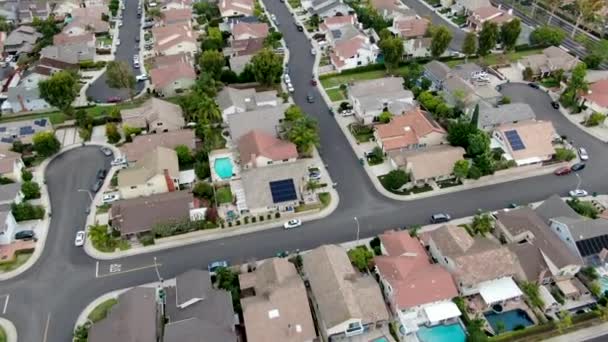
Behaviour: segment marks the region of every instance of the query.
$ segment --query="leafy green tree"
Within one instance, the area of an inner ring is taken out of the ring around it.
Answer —
[[[494,227],[494,221],[491,215],[487,213],[481,213],[474,216],[471,227],[475,234],[484,235],[491,232]]]
[[[27,182],[32,180],[33,178],[33,173],[26,169],[22,169],[21,176],[22,181]]]
[[[136,80],[130,66],[126,62],[122,61],[112,61],[107,64],[106,73],[107,77],[106,82],[109,87],[117,89],[125,89],[129,91],[129,96],[132,100],[135,94],[135,90]]]
[[[485,320],[477,318],[470,321],[467,327],[467,342],[484,342],[488,341],[488,337],[484,332]]]
[[[274,30],[272,28],[268,35],[265,39],[264,42],[264,46],[270,48],[277,48],[281,45],[280,42],[283,37],[282,33]]]
[[[531,282],[523,281],[520,286],[521,289],[529,300],[532,305],[542,310],[544,306],[544,303],[540,295],[539,290],[539,286],[536,282]]]
[[[202,40],[201,47],[201,51],[214,50],[221,50],[224,46],[224,40],[221,32],[219,28],[210,26],[207,29],[207,36]]]
[[[12,28],[10,23],[6,21],[6,17],[0,15],[0,31],[3,32],[10,32]]]
[[[179,145],[175,147],[175,150],[178,158],[178,162],[180,166],[189,165],[193,163],[194,162],[194,158],[188,146],[184,145]]]
[[[38,132],[34,135],[33,140],[33,149],[40,155],[44,157],[50,156],[58,152],[61,148],[61,144],[55,136],[53,132],[49,131],[42,132]]]
[[[317,122],[311,117],[306,116],[292,122],[287,127],[287,136],[288,140],[295,144],[299,153],[306,155],[310,155],[314,146],[318,146],[320,142]]]
[[[304,117],[306,115],[305,114],[298,105],[291,105],[286,109],[285,114],[285,120],[288,121],[293,122],[298,120]]]
[[[599,18],[598,12],[606,5],[605,0],[576,0],[575,3],[577,11],[577,15],[574,27],[571,32],[571,38],[575,38],[574,37],[578,28],[581,23],[586,23],[594,21]]]
[[[478,54],[481,56],[487,56],[496,45],[499,37],[499,31],[498,26],[495,22],[487,21],[483,23],[482,29],[479,33],[478,44]]]
[[[476,156],[473,160],[474,164],[479,170],[482,174],[483,175],[488,175],[493,173],[495,168],[495,164],[491,154],[490,152],[486,152]]]
[[[309,22],[312,27],[317,28],[319,28],[318,27],[320,23],[320,19],[318,14],[314,14],[310,17],[310,21]]]
[[[441,56],[445,52],[449,45],[452,39],[452,34],[450,30],[444,26],[440,25],[431,29],[431,45],[430,49],[432,57],[437,58]]]
[[[71,116],[73,111],[72,104],[78,95],[78,80],[76,75],[70,71],[60,71],[55,73],[49,78],[38,83],[38,87],[41,98],[51,105],[57,108],[69,116]]]
[[[513,50],[516,44],[518,38],[521,32],[521,23],[519,19],[515,18],[509,22],[504,24],[500,28],[500,35],[501,41],[504,47],[507,51]]]
[[[545,25],[550,25],[552,19],[554,16],[556,9],[561,6],[565,3],[564,2],[563,0],[545,0],[545,4],[548,5],[548,6],[550,10],[550,15],[547,21],[547,24]]]
[[[596,69],[604,62],[608,60],[608,39],[603,39],[588,48],[589,52],[584,58],[583,60],[587,66],[591,69]]]
[[[606,119],[606,115],[602,114],[598,112],[595,112],[590,115],[587,118],[584,123],[586,127],[592,127],[597,126],[604,122]]]
[[[26,181],[22,183],[21,190],[25,200],[28,200],[40,198],[40,187],[37,182],[30,181]]]
[[[208,161],[200,161],[196,163],[194,168],[195,172],[197,178],[202,180],[208,178],[210,175],[210,170]]]
[[[450,144],[454,146],[460,146],[466,149],[468,146],[468,138],[471,134],[476,132],[477,128],[471,124],[469,120],[460,120],[453,122],[448,126],[448,132],[447,139]]]
[[[482,174],[479,168],[475,165],[471,165],[468,171],[467,178],[474,179],[479,179],[482,175]]]
[[[278,55],[268,49],[263,49],[252,58],[251,62],[252,68],[256,81],[263,85],[269,86],[278,82],[283,71],[282,58]]]
[[[559,315],[562,318],[556,323],[559,332],[561,334],[567,329],[572,326],[573,322],[572,321],[572,316],[569,311],[565,310],[562,310]]]
[[[223,69],[225,65],[225,58],[222,53],[216,50],[207,50],[202,53],[199,60],[199,64],[200,68],[206,72],[216,80],[219,80]]]
[[[391,170],[383,179],[383,184],[390,190],[398,190],[409,181],[409,174],[403,170],[399,169],[395,170]]]
[[[404,51],[403,43],[400,38],[391,36],[384,39],[380,41],[379,46],[382,53],[384,57],[384,64],[388,72],[390,72],[397,68],[403,57]]]
[[[121,140],[121,136],[116,124],[112,123],[107,123],[105,129],[106,127],[106,135],[109,143],[114,144],[120,141]]]
[[[221,83],[217,81],[208,73],[203,70],[195,82],[194,86],[192,87],[192,91],[198,94],[203,94],[209,97],[214,98],[217,94],[218,88],[220,87]]]
[[[412,64],[408,65],[408,67],[403,71],[401,75],[404,79],[406,88],[411,89],[415,87],[421,79],[424,72],[424,67],[414,61]]]
[[[42,206],[38,205],[33,205],[27,202],[23,202],[18,204],[13,202],[11,205],[11,211],[16,221],[19,222],[29,220],[40,219],[44,218],[45,210]]]
[[[370,162],[377,164],[382,163],[384,159],[384,151],[379,147],[377,146],[372,149],[372,150],[368,155]]]
[[[214,18],[216,18],[220,16],[220,14],[218,6],[214,4],[206,2],[195,2],[193,5],[193,9],[196,14],[200,17],[204,17],[205,21],[209,21]]]
[[[523,79],[527,81],[532,81],[532,80],[534,76],[534,71],[530,68],[532,67],[527,67],[523,70],[522,75]]]
[[[474,55],[477,49],[477,37],[474,32],[470,32],[466,34],[466,35],[462,45],[462,53],[464,53],[466,57],[465,58],[465,62],[470,56]]]
[[[563,41],[567,37],[564,31],[559,28],[552,26],[541,26],[533,30],[529,37],[530,44],[533,45],[547,46],[551,45],[555,46],[559,46]]]
[[[572,71],[571,77],[566,88],[560,97],[560,101],[566,106],[575,106],[577,102],[577,94],[584,91],[587,91],[588,87],[588,83],[586,80],[587,68],[585,63],[578,63]]]
[[[458,179],[463,179],[467,177],[469,170],[469,163],[468,161],[463,159],[464,160],[458,160],[454,165],[453,169],[453,173],[457,178]]]
[[[467,153],[471,156],[474,157],[489,151],[490,142],[490,138],[485,132],[478,130],[478,131],[469,135],[467,139],[468,139]]]
[[[358,246],[349,250],[347,253],[350,260],[353,265],[361,272],[366,272],[368,269],[370,263],[373,258],[373,253],[365,246]]]
[[[378,116],[378,120],[382,123],[389,123],[392,118],[392,114],[388,111],[384,111]]]
[[[203,93],[192,91],[178,100],[183,110],[184,117],[187,122],[196,122],[211,123],[220,122],[222,118],[222,114],[217,104],[214,99]]]
[[[240,290],[238,274],[230,269],[228,268],[219,268],[216,272],[216,279],[218,288],[225,290],[231,293],[231,295],[235,312],[241,311],[240,296]]]
[[[210,183],[206,182],[197,182],[193,188],[192,192],[194,196],[204,199],[211,200],[214,198],[214,191],[213,187]]]

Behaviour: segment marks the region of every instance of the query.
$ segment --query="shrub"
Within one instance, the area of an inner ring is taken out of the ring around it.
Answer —
[[[577,198],[574,198],[566,201],[569,206],[580,215],[588,217],[592,219],[596,219],[599,212],[593,205],[590,201],[581,201]]]
[[[570,161],[577,157],[576,156],[575,152],[569,149],[563,148],[556,148],[555,159],[559,161]]]
[[[14,217],[17,222],[28,220],[38,219],[42,219],[45,213],[45,209],[41,206],[35,205],[25,202],[19,204],[13,203],[11,206],[11,210]]]
[[[192,191],[195,197],[206,199],[208,200],[212,200],[214,195],[214,191],[213,187],[210,183],[206,182],[197,182],[194,187]]]
[[[472,179],[479,179],[482,175],[482,174],[478,167],[474,165],[471,165],[468,171],[467,178]]]
[[[260,215],[259,217],[259,221],[261,222],[264,221],[264,216]]]
[[[365,246],[357,246],[347,252],[349,258],[351,262],[359,271],[363,272],[367,270],[370,262],[373,258],[372,252]]]
[[[272,215],[270,214],[269,215],[268,213],[267,218],[269,221],[272,217]]]
[[[240,226],[241,225],[241,221],[239,220],[236,221],[236,226]]]
[[[121,140],[121,136],[115,123],[107,123],[106,126],[106,135],[109,143],[114,144],[120,141]]]
[[[22,183],[21,190],[23,194],[25,200],[28,200],[40,198],[40,188],[37,182],[27,181]]]
[[[256,217],[254,217],[256,216],[252,217],[252,223],[256,223]]]
[[[195,173],[198,179],[205,179],[209,177],[210,176],[210,172],[209,163],[206,161],[200,161],[202,162],[197,162],[194,167]]]
[[[402,170],[398,169],[399,170],[393,170],[388,173],[384,178],[384,186],[391,190],[397,190],[407,183],[409,180],[409,174]]]
[[[143,246],[147,246],[155,244],[154,237],[152,234],[147,233],[145,234],[141,234],[138,238],[139,241]]]
[[[22,172],[21,177],[22,175],[22,180],[25,182],[31,181],[33,178],[33,173],[25,169],[23,169]]]
[[[275,214],[275,219],[276,219],[280,218],[280,214],[281,213],[277,212]]]
[[[250,220],[249,216],[246,216],[244,219],[244,224],[248,224],[249,222],[249,218]]]
[[[597,126],[604,122],[606,118],[606,115],[596,112],[592,114],[586,119],[584,124],[588,127],[592,127]]]

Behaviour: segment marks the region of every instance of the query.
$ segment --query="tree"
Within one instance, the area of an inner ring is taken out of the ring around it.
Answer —
[[[473,157],[477,156],[486,152],[489,151],[490,143],[490,139],[488,135],[484,132],[478,129],[477,132],[470,134],[467,139],[468,141],[467,154]]]
[[[315,179],[309,179],[306,183],[306,189],[312,192],[313,194],[317,189],[321,188],[321,185],[319,181]]]
[[[495,47],[499,37],[499,31],[498,26],[495,22],[487,21],[483,23],[482,29],[479,33],[478,44],[478,54],[481,56],[485,56],[489,54],[491,50]]]
[[[450,30],[444,26],[442,25],[436,27],[432,27],[431,32],[431,45],[430,49],[432,57],[437,58],[441,56],[445,52],[449,45],[452,39],[452,34]]]
[[[1,16],[0,14],[0,31],[3,32],[7,32],[11,31],[12,25],[8,22],[6,20],[5,16]]]
[[[22,169],[21,176],[22,181],[27,182],[32,180],[33,178],[33,173],[26,169]]]
[[[409,181],[409,175],[404,170],[399,169],[390,171],[383,179],[383,184],[390,190],[398,190]]]
[[[354,248],[349,250],[348,250],[347,254],[352,264],[361,272],[367,271],[370,263],[373,258],[373,253],[365,246],[358,246]]]
[[[555,46],[559,46],[566,37],[566,34],[562,30],[558,28],[553,26],[541,26],[533,30],[529,36],[529,40],[531,45],[549,46],[551,45]]]
[[[106,127],[106,135],[109,143],[114,144],[120,141],[121,140],[121,136],[115,123],[107,123],[105,129]]]
[[[476,127],[478,127],[479,115],[479,104],[476,104],[472,117],[471,122],[471,124],[475,126]]]
[[[317,28],[319,28],[318,27],[320,23],[320,19],[318,14],[314,14],[310,17],[310,21],[309,22],[312,27]]]
[[[214,191],[213,187],[210,183],[206,182],[197,182],[193,188],[192,192],[194,196],[200,198],[204,199],[211,200],[214,198]]]
[[[134,76],[130,66],[126,62],[122,61],[112,61],[107,64],[106,73],[107,78],[106,82],[109,87],[117,89],[127,89],[129,92],[129,97],[133,99],[135,90],[136,80]]]
[[[583,61],[585,62],[590,69],[597,69],[604,61],[608,60],[608,40],[604,39],[590,46],[588,55],[584,57]]]
[[[272,28],[268,35],[264,40],[264,46],[273,49],[278,47],[281,45],[280,42],[283,37],[282,33],[274,30]]]
[[[494,171],[495,165],[494,161],[490,152],[489,151],[476,156],[473,160],[474,164],[479,170],[482,174],[483,175],[488,175],[493,173]]]
[[[567,311],[566,310],[562,310],[558,315],[562,318],[556,323],[559,333],[561,334],[567,329],[572,326],[573,323],[571,314]]]
[[[175,147],[175,150],[178,158],[178,162],[180,166],[187,165],[189,165],[193,163],[194,159],[190,150],[187,145],[179,145]]]
[[[391,36],[387,38],[380,41],[379,46],[382,53],[384,57],[384,64],[388,72],[390,72],[397,68],[403,57],[404,51],[403,43],[400,38]]]
[[[474,32],[470,32],[466,34],[466,35],[462,45],[462,51],[465,55],[465,63],[471,55],[474,55],[477,49],[477,37]]]
[[[471,165],[468,171],[467,178],[474,179],[479,179],[482,175],[481,171],[479,169],[476,165]]]
[[[468,335],[466,339],[469,342],[484,342],[488,341],[488,337],[484,332],[485,320],[477,318],[470,321],[467,327],[467,331]]]
[[[295,105],[291,105],[286,109],[285,114],[285,120],[293,122],[304,117],[305,115],[304,113],[299,106]]]
[[[38,183],[31,181],[26,181],[22,183],[21,190],[25,200],[28,200],[40,198],[40,188],[38,184]]]
[[[218,288],[225,290],[231,293],[234,308],[236,312],[240,311],[241,306],[240,301],[240,290],[238,274],[230,269],[222,267],[216,271],[216,276]]]
[[[70,71],[61,71],[54,73],[49,79],[38,82],[38,87],[41,98],[51,105],[57,108],[70,117],[72,114],[72,104],[78,95],[78,80],[74,73]]]
[[[454,146],[460,146],[466,149],[468,146],[468,139],[469,135],[477,131],[477,128],[471,124],[469,120],[460,120],[451,123],[448,127],[448,134],[447,139],[450,144]]]
[[[40,155],[44,157],[48,157],[58,152],[61,148],[61,144],[52,131],[45,131],[36,133],[33,138],[33,149]]]
[[[487,213],[481,213],[474,216],[471,226],[472,229],[475,234],[484,235],[491,232],[494,227],[494,221],[491,215]]]
[[[210,170],[208,161],[200,161],[196,163],[194,168],[195,172],[197,178],[201,180],[208,178],[210,175]]]
[[[263,85],[269,86],[278,82],[283,71],[282,58],[278,55],[268,49],[263,49],[252,58],[251,63],[256,81]]]
[[[378,120],[382,123],[389,123],[392,117],[392,114],[388,111],[384,111],[378,116]]]
[[[575,24],[571,32],[571,38],[574,38],[579,25],[582,23],[587,23],[593,21],[598,16],[598,12],[605,6],[605,0],[576,0],[575,2],[577,11],[577,15],[576,19]]]
[[[544,302],[539,292],[539,286],[536,282],[531,282],[523,281],[521,284],[521,289],[529,300],[532,305],[542,310],[544,306]]]
[[[600,318],[600,320],[605,322],[608,321],[608,306],[604,306],[598,305],[596,309],[594,311],[596,315]]]
[[[38,205],[33,205],[27,202],[23,202],[18,204],[13,202],[11,205],[11,211],[16,221],[19,222],[29,220],[40,219],[44,218],[45,210],[42,206]]]
[[[199,15],[199,17],[202,17],[207,21],[220,16],[220,14],[218,6],[207,2],[195,2],[193,5],[193,9],[195,13]]]
[[[216,80],[219,80],[223,69],[225,65],[225,58],[222,53],[216,50],[208,50],[204,51],[199,59],[199,64],[200,68],[210,75]]]
[[[222,118],[222,114],[217,104],[214,99],[205,94],[193,91],[180,98],[179,102],[183,110],[184,117],[187,122],[203,122],[204,124],[220,122]]]
[[[514,19],[506,23],[501,26],[500,31],[501,41],[503,45],[505,50],[508,51],[513,50],[516,44],[518,38],[521,32],[521,23],[518,18],[514,18]]]
[[[576,104],[576,97],[579,92],[587,91],[588,87],[588,83],[585,78],[586,78],[587,70],[585,63],[578,63],[572,71],[571,77],[566,88],[560,97],[560,101],[569,106]]]
[[[288,140],[295,144],[299,153],[306,155],[310,155],[314,146],[318,146],[320,142],[318,131],[318,126],[316,120],[307,116],[305,116],[292,122],[287,127],[287,136]]]
[[[209,26],[207,29],[207,35],[201,44],[201,51],[214,50],[221,50],[224,46],[224,40],[221,32],[218,27],[213,27]]]
[[[551,21],[554,16],[555,12],[559,6],[560,7],[563,3],[563,0],[545,0],[545,2],[549,7],[550,11],[550,15],[547,21],[547,25],[551,25]]]
[[[599,125],[605,121],[607,116],[598,112],[594,112],[586,118],[585,123],[584,121],[585,126],[590,127],[594,127]]]
[[[454,165],[453,169],[453,173],[457,179],[462,179],[466,178],[467,175],[469,170],[469,163],[468,161],[463,159],[464,160],[458,160]]]

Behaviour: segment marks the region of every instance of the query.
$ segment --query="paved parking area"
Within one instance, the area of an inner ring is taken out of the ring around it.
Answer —
[[[504,68],[499,68],[498,71],[499,72],[505,76],[506,78],[512,82],[522,82],[523,80],[523,75],[520,69],[515,66],[512,65],[512,66]]]
[[[63,148],[64,147],[76,144],[80,144],[82,141],[78,132],[78,129],[74,127],[68,128],[63,128],[56,130],[55,135],[60,142]]]

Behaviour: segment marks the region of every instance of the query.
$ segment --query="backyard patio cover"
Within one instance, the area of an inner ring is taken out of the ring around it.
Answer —
[[[491,305],[495,303],[501,302],[509,299],[518,297],[522,295],[522,291],[518,287],[511,277],[506,277],[495,280],[487,281],[479,284],[479,291],[481,296],[487,305]]]
[[[452,318],[459,317],[461,313],[456,304],[450,301],[447,301],[436,304],[427,306],[424,309],[426,315],[428,319],[431,323],[435,323],[444,320]]]

